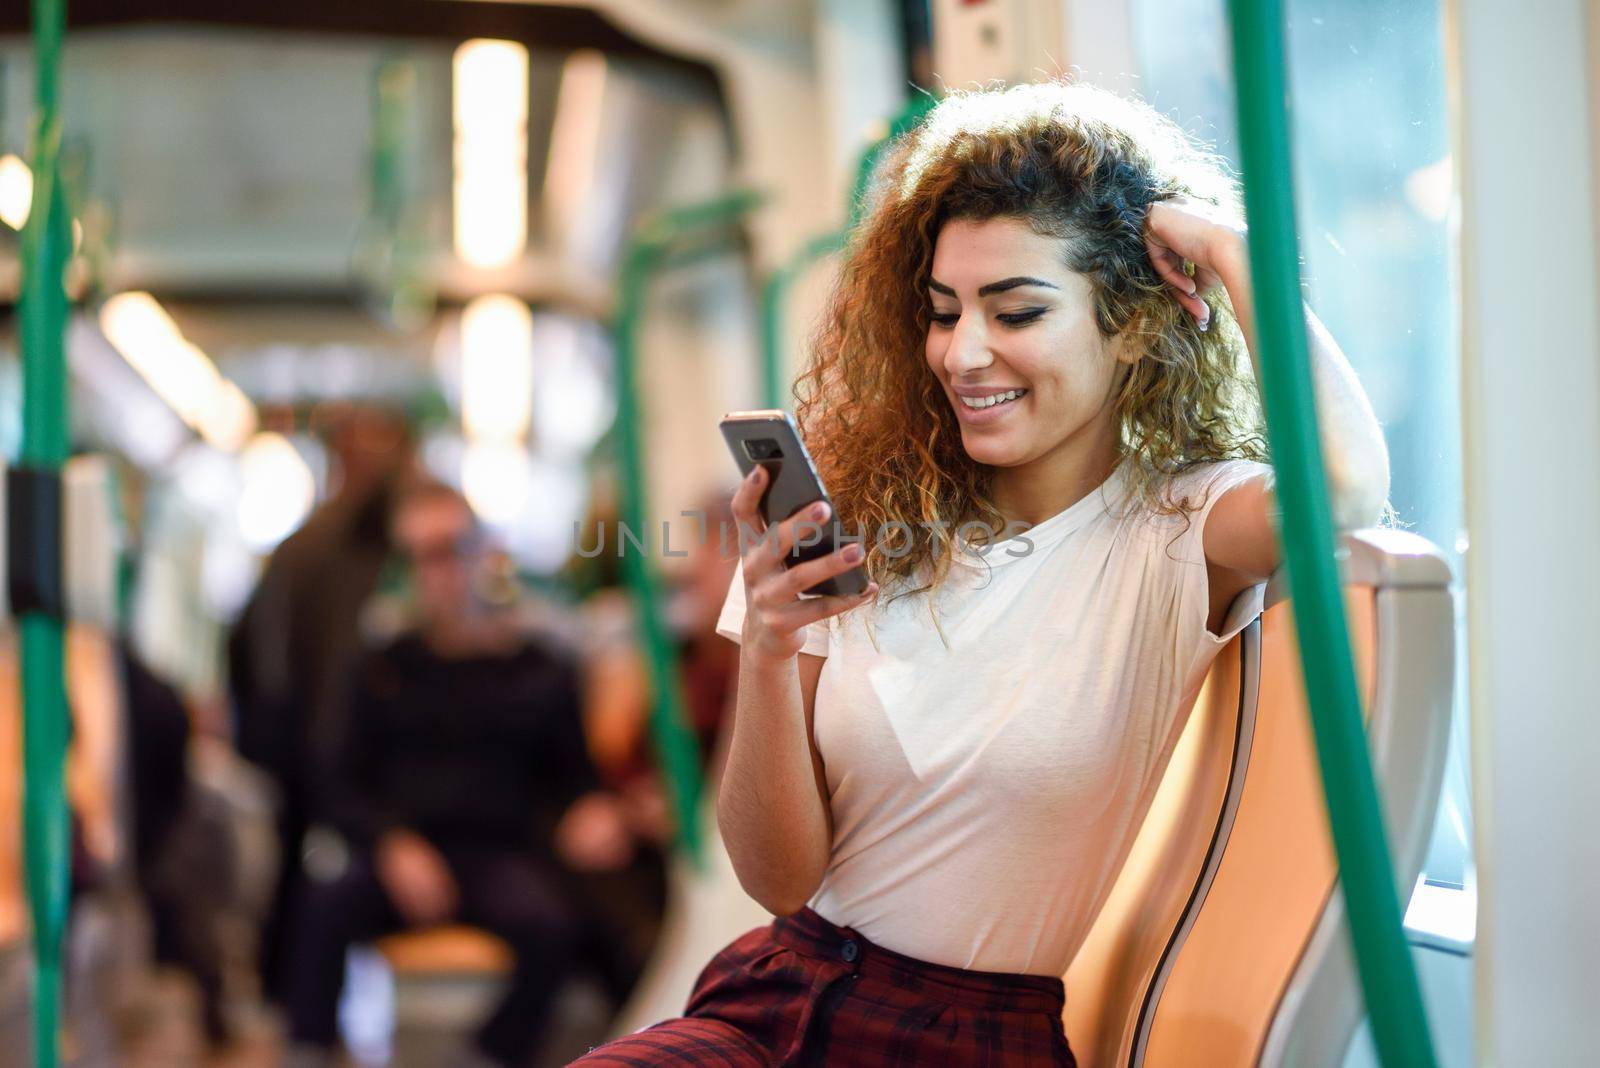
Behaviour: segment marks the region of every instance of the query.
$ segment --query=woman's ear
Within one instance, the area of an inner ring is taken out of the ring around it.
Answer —
[[[1160,336],[1162,311],[1146,306],[1135,307],[1122,327],[1110,340],[1111,350],[1116,362],[1132,367],[1149,354],[1152,342]],[[1179,315],[1187,315],[1174,303],[1173,307]]]
[[[1144,353],[1144,347],[1139,341],[1138,319],[1131,321],[1120,331],[1109,340],[1110,350],[1116,362],[1130,366],[1135,365]]]

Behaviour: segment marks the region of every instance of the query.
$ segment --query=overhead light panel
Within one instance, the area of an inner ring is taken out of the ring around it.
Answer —
[[[204,439],[217,447],[231,452],[242,448],[257,428],[258,420],[254,404],[233,381],[219,376],[218,383],[210,404],[206,405],[198,415],[196,428]]]
[[[532,489],[530,460],[526,450],[517,443],[489,440],[469,442],[462,460],[461,477],[463,494],[476,514],[487,523],[501,525],[519,518],[529,503]]]
[[[489,295],[472,300],[463,311],[461,322],[461,398],[463,428],[469,440],[522,441],[528,434],[533,404],[533,317],[527,305],[509,295]]]
[[[454,232],[456,254],[469,266],[488,269],[502,267],[520,259],[526,247],[528,214],[528,131],[529,58],[526,48],[515,42],[474,38],[457,47],[453,61],[454,183]]]
[[[110,342],[152,389],[191,427],[214,446],[230,451],[239,449],[256,430],[257,418],[254,406],[236,385],[222,376],[207,355],[183,336],[176,323],[149,293],[129,292],[113,296],[101,307],[100,327]]]

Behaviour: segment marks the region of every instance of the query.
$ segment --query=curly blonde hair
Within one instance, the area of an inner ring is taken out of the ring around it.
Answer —
[[[797,419],[846,529],[898,532],[900,544],[867,538],[867,569],[880,584],[906,594],[934,588],[948,575],[955,544],[937,532],[976,522],[998,531],[1005,523],[989,494],[993,469],[970,458],[963,448],[958,421],[922,353],[931,315],[927,294],[935,243],[943,224],[953,219],[1019,218],[1041,234],[1062,238],[1067,266],[1091,281],[1097,329],[1108,339],[1124,332],[1142,354],[1128,370],[1114,402],[1121,450],[1127,458],[1132,497],[1160,514],[1186,514],[1194,505],[1169,499],[1169,479],[1196,464],[1228,458],[1266,459],[1257,391],[1241,334],[1220,286],[1210,298],[1211,330],[1202,332],[1153,269],[1142,234],[1150,205],[1179,195],[1202,200],[1241,218],[1238,187],[1224,161],[1196,145],[1180,128],[1145,104],[1083,84],[1059,81],[950,95],[884,154],[870,193],[870,208],[854,232],[813,348],[813,361],[796,383]]]

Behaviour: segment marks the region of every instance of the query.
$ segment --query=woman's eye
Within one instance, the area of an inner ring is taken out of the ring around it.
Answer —
[[[929,318],[932,323],[941,327],[949,327],[954,326],[959,319],[959,313],[943,313],[933,312]]]
[[[996,317],[999,321],[1010,326],[1023,326],[1040,318],[1047,309],[1040,307],[1018,312],[1006,313],[1000,313]]]

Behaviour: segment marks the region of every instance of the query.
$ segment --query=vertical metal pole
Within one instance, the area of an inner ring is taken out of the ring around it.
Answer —
[[[417,94],[415,65],[400,53],[385,55],[373,69],[371,89],[371,140],[369,159],[367,214],[361,229],[356,252],[358,266],[369,289],[368,296],[385,319],[403,330],[415,328],[431,313],[435,295],[429,282],[420,271],[421,250],[414,213],[409,206],[412,192],[409,171],[413,149],[411,134]]]
[[[734,224],[760,202],[754,194],[739,193],[668,213],[639,228],[626,249],[619,284],[619,305],[615,325],[618,403],[615,425],[622,478],[621,520],[647,547],[649,513],[642,437],[642,411],[637,380],[640,332],[648,283],[656,274],[675,265],[670,253],[684,237]],[[697,741],[686,722],[676,650],[661,611],[660,583],[653,562],[635,546],[624,546],[619,529],[617,551],[622,554],[624,574],[636,600],[654,698],[651,721],[658,762],[668,788],[682,846],[696,862],[702,858],[698,807],[702,790]]]
[[[661,611],[659,584],[653,562],[635,546],[628,546],[619,527],[616,551],[623,555],[623,573],[634,595],[654,699],[651,710],[651,727],[659,767],[664,778],[678,830],[679,843],[695,861],[700,858],[699,809],[701,786],[698,744],[686,721],[677,657]],[[640,421],[642,417],[636,382],[638,337],[646,287],[658,256],[657,250],[647,247],[630,250],[622,269],[616,335],[618,407],[617,411],[622,481],[620,519],[625,528],[636,533],[647,547],[651,545]]]
[[[59,471],[68,451],[64,340],[67,309],[64,274],[71,246],[70,224],[60,181],[59,61],[65,21],[64,0],[33,0],[33,21],[37,106],[32,152],[34,192],[23,244],[23,281],[20,322],[23,354],[23,436],[18,474],[31,477],[34,486],[59,486]],[[21,605],[20,634],[24,721],[24,853],[35,959],[35,1063],[42,1068],[53,1068],[58,1062],[62,945],[68,897],[68,819],[64,782],[68,719],[64,672],[63,626],[58,597],[56,605]],[[19,537],[18,525],[34,523],[34,549],[60,544],[59,511],[41,516],[36,508],[32,515],[12,513],[12,539]],[[59,553],[45,549],[38,558],[51,562],[53,574],[38,574],[38,587],[60,594]],[[50,499],[49,491],[31,497],[34,504]]]
[[[919,90],[901,111],[889,123],[885,135],[869,146],[859,159],[848,211],[848,228],[853,230],[863,217],[868,206],[867,197],[872,176],[881,155],[895,140],[918,125],[937,104],[937,97]]]
[[[412,72],[405,61],[386,55],[375,67],[372,76],[371,99],[372,144],[370,149],[369,210],[387,237],[391,238],[398,231],[406,195],[404,180],[406,126],[410,101]]]
[[[784,407],[783,334],[788,296],[794,284],[811,263],[844,247],[846,236],[843,232],[831,232],[812,239],[795,257],[772,273],[761,289],[762,395],[764,407],[775,409]]]
[[[1336,563],[1332,516],[1326,488],[1301,300],[1290,149],[1287,80],[1281,0],[1231,0],[1233,53],[1259,351],[1257,359],[1283,517],[1282,535],[1314,736],[1357,964],[1378,1053],[1384,1065],[1422,1068],[1435,1062],[1412,959],[1403,935],[1394,874],[1368,751]]]

